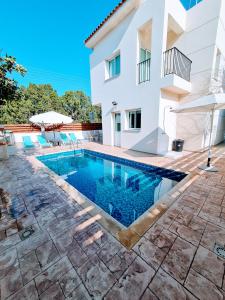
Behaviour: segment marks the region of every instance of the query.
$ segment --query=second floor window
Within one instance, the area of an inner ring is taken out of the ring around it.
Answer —
[[[119,75],[120,73],[120,55],[118,55],[112,59],[108,61],[108,77],[111,78],[112,78]]]
[[[140,51],[140,62],[146,61],[147,60],[151,58],[151,54],[150,50],[145,49],[141,48]]]
[[[139,84],[143,82],[150,81],[150,67],[151,53],[150,51],[146,49],[140,48],[139,61],[140,61],[138,65],[138,72],[139,76],[138,81],[139,79]]]

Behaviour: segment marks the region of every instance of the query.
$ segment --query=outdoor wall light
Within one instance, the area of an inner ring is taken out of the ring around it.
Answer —
[[[112,104],[114,106],[116,106],[118,103],[115,101],[113,101]]]

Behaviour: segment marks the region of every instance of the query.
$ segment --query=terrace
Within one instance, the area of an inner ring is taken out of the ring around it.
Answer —
[[[137,161],[186,172],[190,174],[187,180],[167,197],[171,205],[152,224],[148,224],[130,231],[130,239],[124,240],[122,235],[117,236],[107,229],[106,222],[101,222],[104,217],[89,201],[84,203],[77,192],[72,189],[68,190],[68,186],[63,179],[55,176],[35,159],[35,155],[56,151],[52,149],[42,149],[37,152],[31,150],[26,152],[19,150],[17,154],[5,161],[0,162],[1,187],[8,191],[11,197],[10,214],[5,210],[0,225],[0,279],[1,299],[152,299],[223,299],[225,295],[224,266],[225,259],[214,253],[215,244],[223,246],[225,242],[225,167],[224,158],[225,152],[223,144],[213,149],[213,162],[219,170],[217,174],[201,172],[195,167],[206,160],[206,153],[187,153],[176,158],[156,156],[92,143],[87,143],[85,148]]]

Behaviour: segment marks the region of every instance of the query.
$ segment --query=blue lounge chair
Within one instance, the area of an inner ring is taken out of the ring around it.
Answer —
[[[30,136],[23,136],[22,139],[23,139],[23,143],[24,149],[30,149],[35,147],[34,143],[32,141]]]
[[[75,134],[73,133],[69,133],[69,136],[71,140],[73,143],[77,143],[78,140]]]
[[[70,139],[73,144],[77,144],[77,148],[78,146],[79,142],[81,145],[81,140],[79,139],[77,139],[76,135],[73,133],[69,133],[69,135]]]
[[[45,147],[51,147],[52,145],[48,142],[47,141],[43,136],[39,135],[37,137],[38,143],[39,141],[40,146],[44,148]]]
[[[68,134],[62,133],[60,133],[60,137],[62,141],[63,144],[70,144],[70,141],[67,135]]]

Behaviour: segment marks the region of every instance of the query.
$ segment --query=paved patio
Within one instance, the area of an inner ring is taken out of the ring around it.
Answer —
[[[132,151],[103,146],[91,143],[85,146],[92,149],[125,157],[144,162],[193,173],[194,179],[189,186],[181,189],[175,202],[145,234],[132,249],[128,250],[98,223],[99,216],[91,214],[89,208],[84,209],[78,204],[53,181],[46,172],[35,168],[30,162],[29,157],[22,152],[6,161],[0,163],[0,186],[10,193],[11,199],[10,214],[5,210],[3,218],[0,222],[0,279],[1,299],[104,299],[133,299],[225,299],[225,259],[219,257],[213,252],[215,243],[225,246],[225,150],[224,145],[214,148],[215,165],[219,168],[218,174],[199,172],[195,167],[204,160],[207,154],[189,153],[177,158],[153,156]],[[51,149],[38,152],[53,152]]]

